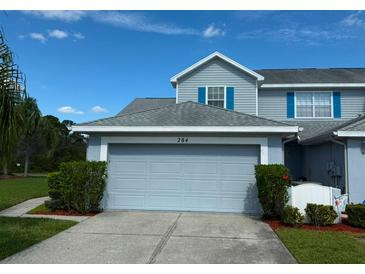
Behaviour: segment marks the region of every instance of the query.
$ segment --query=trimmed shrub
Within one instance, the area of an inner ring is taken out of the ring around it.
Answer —
[[[284,207],[288,200],[288,196],[287,189],[290,184],[290,177],[288,168],[283,165],[273,164],[269,165],[256,165],[255,170],[256,180],[258,192],[258,197],[263,210],[263,218],[276,218],[281,216]]]
[[[60,187],[61,181],[61,176],[60,172],[51,172],[53,173],[49,173],[47,177],[47,181],[49,189],[49,197],[53,199],[60,199],[62,195]]]
[[[62,199],[63,199],[65,207],[69,209],[73,209],[79,212],[84,213],[93,211],[97,211],[101,208],[99,206],[102,199],[105,186],[106,170],[107,165],[106,162],[86,161],[76,161],[74,162],[65,162],[60,165],[60,171],[62,179],[61,184]]]
[[[298,227],[303,223],[304,217],[300,212],[298,208],[288,205],[283,208],[282,217],[282,221],[286,224],[294,227]]]
[[[96,211],[100,210],[99,206],[103,196],[105,185],[107,162],[85,161],[75,161],[73,162],[69,162],[61,163],[59,172],[50,173],[48,176],[49,196],[53,199],[46,203],[46,205],[50,210],[61,209],[75,210],[81,213]]]
[[[353,226],[358,227],[365,228],[365,205],[359,204],[351,204],[346,206],[346,212],[348,215],[348,223]]]
[[[50,199],[52,200],[47,200],[45,201],[45,205],[49,210],[54,211],[58,209],[62,209],[64,208],[64,204],[61,199]]]
[[[322,205],[318,204],[314,204],[308,203],[306,208],[305,209],[306,214],[308,217],[310,223],[317,226],[321,226],[332,225],[337,217],[337,214],[333,207],[333,206]]]

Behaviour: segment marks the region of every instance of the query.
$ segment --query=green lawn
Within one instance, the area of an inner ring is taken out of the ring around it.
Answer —
[[[48,211],[48,208],[44,205],[46,204],[42,204],[38,206],[27,212],[27,214],[34,214],[40,211]]]
[[[0,260],[1,260],[30,246],[48,238],[76,224],[78,222],[70,221],[58,220],[39,218],[4,217],[0,217]]]
[[[354,263],[353,264],[365,263],[365,243],[359,241],[357,238],[362,236],[354,234],[340,232],[318,231],[290,228],[279,228],[276,232],[281,240],[297,260],[299,263],[314,264],[323,264],[327,263],[338,264]]]
[[[10,179],[0,180],[0,211],[7,208],[29,199],[39,197],[48,196],[48,188],[46,180],[46,177],[28,177],[30,178]]]

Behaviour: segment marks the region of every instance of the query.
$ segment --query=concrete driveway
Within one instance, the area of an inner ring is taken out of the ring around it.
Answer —
[[[2,263],[295,263],[294,259],[270,228],[266,224],[255,218],[236,214],[216,214],[165,212],[106,212],[88,219],[69,229],[26,250],[5,259]]]

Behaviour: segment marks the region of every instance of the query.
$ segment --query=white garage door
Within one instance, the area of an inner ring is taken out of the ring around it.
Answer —
[[[106,194],[106,209],[113,209],[175,210],[190,211],[233,212],[257,213],[259,209],[254,172],[254,165],[259,162],[259,146],[199,145],[109,145],[108,180]]]

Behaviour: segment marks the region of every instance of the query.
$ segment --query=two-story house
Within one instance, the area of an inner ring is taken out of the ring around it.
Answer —
[[[172,77],[170,82],[177,92],[175,98],[150,98],[136,99],[115,116],[74,126],[72,130],[90,134],[86,159],[108,161],[108,178],[103,207],[108,209],[176,210],[256,213],[260,210],[255,182],[254,167],[257,163],[266,164],[277,163],[289,166],[294,180],[307,180],[340,187],[344,193],[349,193],[351,202],[362,202],[365,198],[365,117],[361,116],[365,109],[365,69],[312,69],[252,70],[219,53],[215,52]]]

